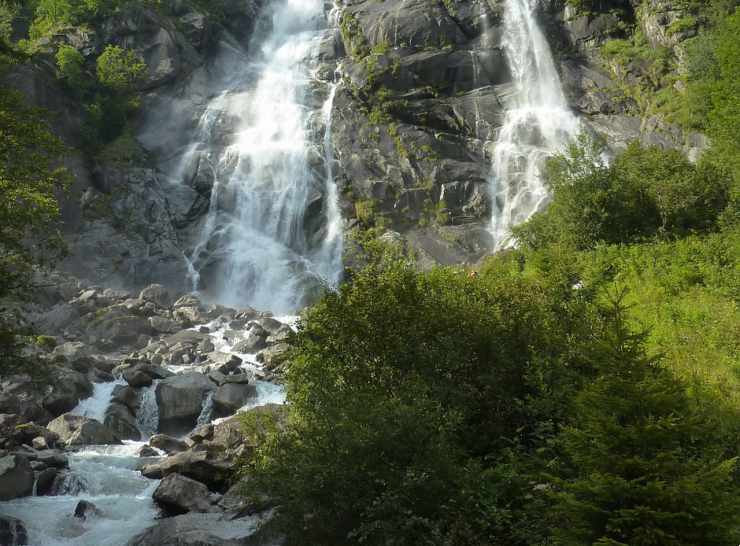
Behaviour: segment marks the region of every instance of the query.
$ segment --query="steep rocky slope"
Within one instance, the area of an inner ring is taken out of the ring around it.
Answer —
[[[167,14],[145,8],[122,11],[92,30],[67,29],[45,40],[33,61],[14,68],[3,81],[22,90],[30,101],[55,112],[55,128],[71,148],[66,162],[77,178],[65,205],[65,221],[72,252],[66,267],[78,276],[110,286],[142,286],[155,281],[186,288],[187,263],[210,205],[215,175],[207,159],[234,136],[235,122],[216,111],[213,134],[221,139],[182,163],[182,153],[207,115],[208,104],[248,54],[247,46],[263,2],[225,2],[226,16],[216,19],[188,2],[177,2]],[[511,95],[511,74],[501,42],[502,2],[490,0],[347,0],[335,9],[335,28],[321,43],[306,107],[313,110],[314,168],[317,180],[325,176],[322,107],[331,81],[341,81],[333,105],[331,139],[346,231],[373,228],[396,231],[418,253],[420,264],[473,262],[490,251],[490,187],[492,146]],[[607,39],[625,36],[625,25],[636,24],[654,47],[665,47],[680,65],[683,42],[693,31],[675,32],[673,24],[683,16],[683,9],[663,0],[620,5],[582,15],[559,0],[540,5],[539,17],[553,49],[570,104],[588,128],[604,135],[611,148],[620,148],[633,139],[668,147],[678,147],[695,157],[705,143],[700,135],[687,135],[639,103],[629,91],[650,68],[634,63],[625,69],[600,53]],[[53,52],[60,43],[70,44],[92,60],[109,42],[134,49],[146,62],[135,140],[116,141],[95,158],[80,151],[86,112],[56,80]],[[320,214],[326,207],[326,197],[318,185],[304,225],[314,240],[323,236]]]

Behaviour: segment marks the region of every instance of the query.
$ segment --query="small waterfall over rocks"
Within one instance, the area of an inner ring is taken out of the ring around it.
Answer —
[[[157,433],[159,425],[159,410],[156,398],[156,391],[159,380],[156,380],[148,387],[143,388],[140,395],[139,409],[136,416],[137,426],[143,438],[148,438]]]
[[[506,0],[504,4],[503,33],[502,42],[513,77],[514,93],[505,115],[504,123],[494,144],[491,191],[492,203],[492,215],[491,230],[496,250],[513,245],[510,228],[527,220],[547,203],[548,194],[542,180],[542,169],[547,158],[561,150],[579,131],[579,122],[568,106],[548,43],[535,18],[537,0]]]

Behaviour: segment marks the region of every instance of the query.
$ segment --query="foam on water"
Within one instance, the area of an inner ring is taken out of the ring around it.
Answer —
[[[118,386],[124,386],[128,384],[122,378],[115,381],[102,383],[95,383],[93,389],[93,393],[90,397],[79,402],[78,404],[70,413],[94,419],[102,423],[105,417],[105,413],[110,404],[114,389]]]

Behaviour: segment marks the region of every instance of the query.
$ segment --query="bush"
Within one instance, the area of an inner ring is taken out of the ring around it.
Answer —
[[[658,236],[671,237],[716,229],[730,198],[730,182],[724,172],[708,163],[692,164],[680,152],[653,147],[645,148],[634,142],[608,165],[602,160],[603,150],[600,144],[583,138],[572,146],[565,155],[556,156],[548,162],[545,174],[546,183],[554,197],[548,209],[535,215],[527,223],[512,230],[519,242],[529,248],[540,249],[557,242],[578,249],[589,249],[600,243],[612,244],[636,242]]]
[[[132,50],[123,49],[114,45],[108,45],[97,60],[97,76],[100,83],[114,92],[120,94],[128,94],[133,92],[145,73],[146,65],[142,59]]]
[[[59,71],[59,75],[70,89],[80,93],[84,91],[88,84],[84,71],[84,59],[81,53],[74,47],[67,45],[61,45],[57,51],[56,56],[57,67]]]

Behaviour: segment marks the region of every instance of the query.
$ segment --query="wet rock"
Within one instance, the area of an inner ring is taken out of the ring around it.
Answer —
[[[98,516],[102,515],[102,511],[93,503],[85,500],[80,500],[76,506],[74,512],[74,517],[85,520],[91,517]]]
[[[188,445],[183,441],[173,437],[163,434],[156,434],[149,439],[149,444],[154,447],[163,451],[169,455],[186,451],[188,449]]]
[[[143,458],[150,457],[159,457],[160,453],[152,447],[145,445],[138,451],[138,456]]]
[[[153,494],[154,501],[170,515],[177,515],[189,512],[212,512],[218,509],[211,504],[209,490],[204,484],[176,473],[168,475],[162,480]]]
[[[177,322],[173,320],[162,317],[156,316],[149,318],[149,323],[153,331],[157,333],[164,334],[169,334],[178,332],[182,329],[181,325]]]
[[[218,367],[217,370],[219,372],[226,375],[233,373],[239,369],[243,363],[243,360],[239,357],[233,354],[226,363]]]
[[[150,301],[162,308],[169,308],[175,300],[169,290],[161,284],[151,284],[142,290],[139,295],[139,299],[146,301]]]
[[[171,430],[176,431],[183,428],[190,429],[195,425],[197,418],[201,413],[203,401],[207,393],[213,390],[215,386],[205,375],[198,373],[186,373],[164,379],[157,385],[156,392],[157,403],[159,410],[160,429],[164,432]]]
[[[120,439],[107,427],[96,420],[67,413],[51,421],[47,427],[51,431],[59,435],[61,441],[68,446],[111,444],[121,444]]]
[[[56,478],[59,473],[59,469],[53,467],[49,467],[39,472],[36,478],[36,494],[39,496],[44,496],[48,495],[52,492]]]
[[[120,366],[114,370],[114,373],[121,373],[123,377],[129,384],[133,388],[137,388],[150,386],[155,379],[163,379],[175,375],[163,367],[145,362],[130,364],[124,366]]]
[[[279,366],[285,362],[287,358],[287,354],[290,349],[289,345],[285,343],[279,343],[269,347],[258,354],[256,358],[258,362],[262,363],[264,368],[270,371],[276,370]]]
[[[22,521],[15,518],[0,515],[0,546],[24,546],[28,544],[28,536],[27,531]]]
[[[119,385],[114,388],[111,399],[111,402],[121,404],[128,408],[134,415],[138,410],[140,405],[139,394],[136,389],[129,386]]]
[[[240,353],[255,353],[263,349],[267,346],[267,341],[265,336],[260,335],[250,330],[243,341],[241,341],[234,345],[233,350]]]
[[[274,539],[262,542],[251,538],[255,530],[255,523],[252,519],[232,520],[225,518],[222,514],[200,513],[190,513],[161,520],[155,525],[144,531],[129,541],[127,546],[259,546],[257,544],[278,546],[283,543]]]
[[[256,398],[257,394],[255,385],[242,382],[227,382],[220,386],[216,391],[213,398],[213,403],[215,411],[221,416],[230,415],[234,413],[251,399]],[[228,381],[230,377],[225,378]]]
[[[17,454],[12,454],[4,457],[0,458],[0,501],[5,501],[20,497],[26,496],[32,493],[34,481],[34,473],[30,465],[29,461],[25,456]]]
[[[125,405],[116,402],[112,402],[107,409],[105,415],[103,424],[107,427],[118,437],[123,440],[133,440],[137,441],[141,439],[141,434],[138,428],[135,414]]]
[[[144,465],[141,471],[145,477],[153,479],[161,479],[170,474],[178,473],[207,485],[209,489],[219,491],[225,488],[233,472],[233,463],[225,460],[209,452],[205,451],[187,451],[171,456],[152,464]]]
[[[56,416],[69,411],[76,407],[80,400],[91,396],[93,390],[93,386],[90,380],[83,374],[74,370],[62,368],[56,368],[51,372],[52,376],[51,382],[53,391],[44,398],[43,405],[51,414]]]
[[[206,440],[210,440],[213,436],[213,432],[214,426],[210,423],[208,424],[200,425],[193,430],[187,437],[186,441],[189,445],[193,445],[202,442]]]

